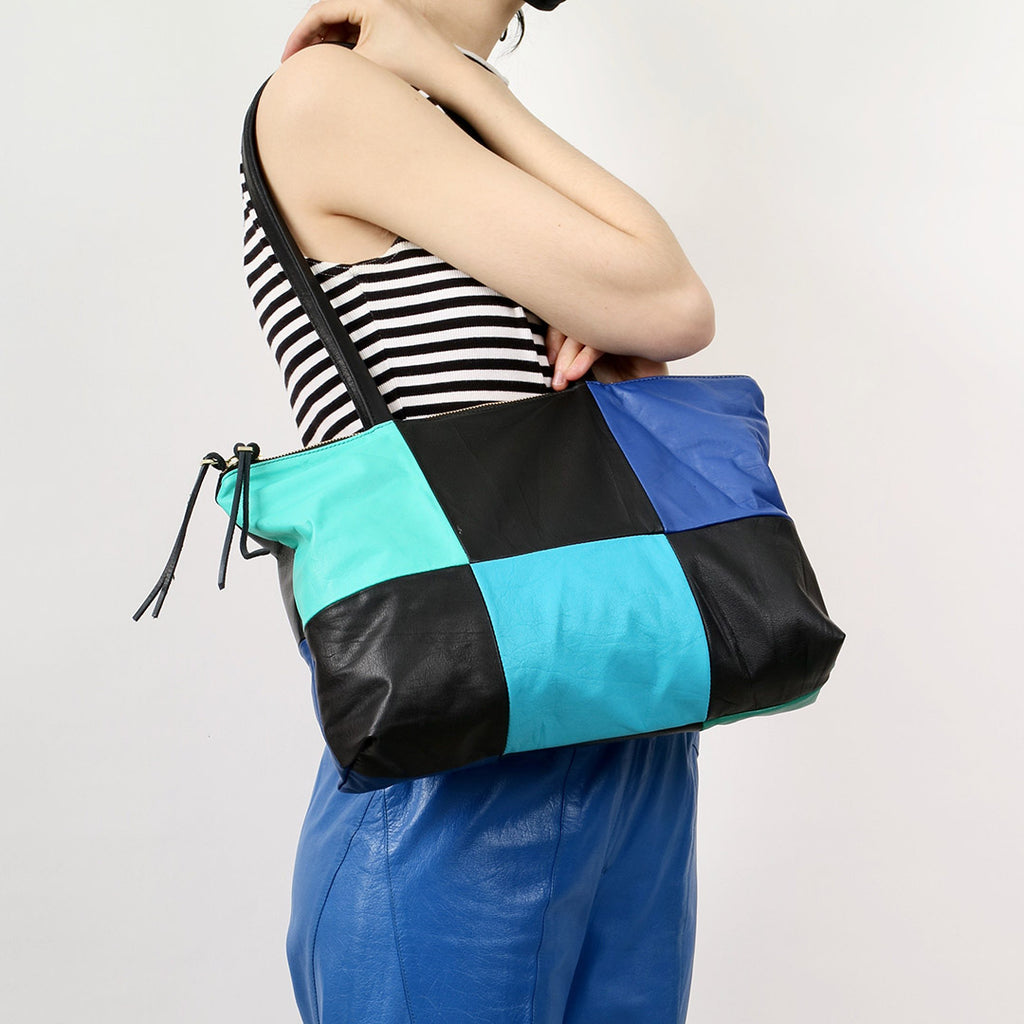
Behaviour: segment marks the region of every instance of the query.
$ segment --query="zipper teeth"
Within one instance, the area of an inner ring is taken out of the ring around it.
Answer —
[[[518,399],[482,403],[464,408],[418,417],[416,419],[436,418],[459,413],[463,413],[486,407],[497,405],[508,405],[537,399],[551,393],[566,393],[551,391],[536,395],[531,395]],[[252,464],[270,461],[333,444],[349,439],[347,437],[329,439],[306,447],[254,460]],[[715,374],[713,375],[686,375],[688,379],[713,379],[736,378],[748,376],[743,374]],[[223,474],[237,467],[238,458],[233,455],[227,461]],[[660,374],[641,378],[628,378],[628,380],[647,380],[664,378],[671,375]]]
[[[500,401],[480,403],[476,405],[460,409],[450,410],[441,413],[431,414],[417,418],[436,418],[459,413],[472,411],[481,408],[496,405],[508,405],[523,401],[527,401],[545,396],[543,394],[539,395],[524,396],[524,398]]]

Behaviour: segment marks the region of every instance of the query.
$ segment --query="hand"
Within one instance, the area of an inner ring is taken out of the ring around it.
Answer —
[[[286,42],[281,59],[282,63],[303,48],[323,42],[355,42],[354,51],[397,75],[410,84],[431,94],[427,84],[442,71],[453,55],[464,60],[458,49],[406,0],[319,0],[304,14]]]
[[[651,360],[641,356],[605,353],[590,346],[582,345],[549,324],[545,342],[548,359],[554,369],[553,390],[562,390],[568,386],[568,381],[580,379],[592,366],[596,380],[602,383],[614,383],[622,380],[640,377],[670,374],[667,362]]]

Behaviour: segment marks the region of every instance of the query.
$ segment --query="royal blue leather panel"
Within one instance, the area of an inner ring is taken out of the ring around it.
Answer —
[[[752,515],[787,515],[779,490],[768,465],[769,439],[761,389],[751,377],[740,375],[707,378],[666,376],[640,378],[609,384],[587,382],[612,432],[662,520],[666,532],[685,530]]]

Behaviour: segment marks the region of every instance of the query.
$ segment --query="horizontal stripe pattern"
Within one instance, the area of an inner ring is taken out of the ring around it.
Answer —
[[[399,418],[417,418],[489,402],[508,401],[551,390],[552,371],[545,353],[546,325],[535,314],[407,239],[400,238],[381,256],[346,265],[307,257],[307,262],[352,339],[390,410]],[[243,263],[249,292],[265,339],[278,364],[303,447],[353,434],[363,428],[342,378],[317,335],[270,246],[251,201],[242,165],[238,166],[244,207]]]

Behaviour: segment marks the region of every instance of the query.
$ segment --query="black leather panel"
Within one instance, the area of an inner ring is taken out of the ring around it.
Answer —
[[[396,420],[398,426],[472,563],[577,543],[663,531],[661,521],[609,428],[585,381],[563,391],[461,411],[458,415]]]
[[[784,516],[756,516],[666,535],[689,581],[703,619],[711,657],[711,693],[707,721],[769,707],[796,699],[825,684],[846,634],[829,619],[822,596],[792,520]]]
[[[464,565],[400,577],[369,587],[318,612],[306,623],[306,635],[313,660],[320,715],[325,738],[338,764],[372,778],[408,778],[447,770],[503,753],[507,739],[509,715],[508,693],[490,619],[470,565]],[[432,681],[448,678],[451,686],[440,692]]]
[[[297,644],[301,642],[304,636],[301,620],[294,598],[292,579],[294,556],[294,549],[275,541],[271,541],[261,538],[260,543],[269,548],[276,559],[280,591],[289,623]]]

